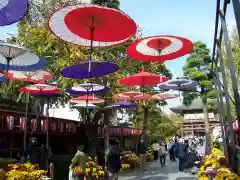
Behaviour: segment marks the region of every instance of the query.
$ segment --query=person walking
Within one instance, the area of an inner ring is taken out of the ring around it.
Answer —
[[[184,143],[179,143],[176,150],[178,159],[179,159],[179,171],[182,172],[183,172],[185,167],[184,167],[188,157],[188,149],[189,147],[187,139],[186,141],[185,139]]]
[[[156,139],[152,145],[154,158],[154,161],[157,162],[158,158],[159,147],[159,143],[157,143]]]
[[[109,174],[109,180],[118,180],[118,174],[121,168],[121,163],[120,154],[116,144],[111,144],[110,146],[110,150],[107,156],[107,160],[106,164],[107,170]]]
[[[139,154],[140,158],[140,167],[141,175],[143,175],[144,171],[145,156],[147,150],[146,146],[144,142],[144,137],[142,137],[141,136],[140,141],[138,145],[137,152]]]
[[[159,147],[159,151],[160,163],[162,167],[165,166],[166,160],[166,147],[164,143],[162,142],[160,146]]]
[[[174,143],[171,141],[168,143],[168,148],[167,146],[168,149],[170,161],[174,161],[174,152],[173,148],[172,148]]]

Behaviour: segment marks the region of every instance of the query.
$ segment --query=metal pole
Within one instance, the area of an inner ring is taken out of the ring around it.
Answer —
[[[26,106],[25,113],[25,117],[24,132],[24,153],[26,151],[27,147],[27,139],[28,125],[28,111],[29,97],[30,96],[28,92],[27,94]]]
[[[238,31],[238,35],[240,36],[240,4],[239,0],[232,0],[232,3],[235,16],[236,23]],[[230,0],[229,0],[229,2],[230,4]]]
[[[46,112],[47,117],[46,118],[46,153],[47,151],[46,155],[47,153],[46,160],[46,171],[48,168],[48,160],[49,146],[49,108],[50,104],[48,99],[47,101],[47,105]]]
[[[225,94],[227,94],[225,97],[226,103],[226,118],[227,118],[226,120],[229,124],[229,128],[230,138],[231,144],[230,144],[233,149],[235,149],[234,144],[234,134],[232,122],[231,113],[231,109],[229,96],[229,91],[226,77],[226,71],[225,73],[223,58],[220,45],[217,41],[218,50],[217,48],[217,52],[218,54],[220,65],[220,70],[222,75],[223,85],[223,89]],[[219,72],[215,72],[217,73]],[[217,75],[219,74],[215,74]],[[220,88],[219,90],[221,90]]]
[[[216,73],[215,73],[213,80],[215,85],[216,85],[217,95],[217,100],[218,108],[220,123],[222,134],[223,141],[224,145],[224,153],[226,160],[226,162],[230,163],[229,162],[228,151],[227,144],[228,142],[226,140],[226,127],[224,121],[224,116],[223,99],[220,85],[219,85],[216,75],[215,77]],[[218,71],[214,71],[216,72]]]
[[[237,114],[238,122],[240,125],[240,99],[238,90],[236,74],[236,70],[233,61],[233,57],[231,49],[231,42],[230,42],[226,24],[224,15],[222,11],[220,9],[220,16],[223,32],[225,44],[225,47],[228,58],[227,63],[228,61],[228,69],[229,67],[232,83],[232,85],[235,101],[236,110]]]

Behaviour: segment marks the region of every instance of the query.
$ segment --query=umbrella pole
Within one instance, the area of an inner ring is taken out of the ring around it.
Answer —
[[[49,100],[47,100],[47,104],[46,113],[47,117],[46,118],[46,153],[47,151],[46,156],[46,163],[45,161],[46,165],[46,171],[48,168],[48,160],[49,146],[49,107],[50,103],[49,105]]]
[[[24,131],[24,153],[26,151],[27,147],[27,138],[28,124],[28,112],[29,98],[30,94],[28,92],[27,94],[26,107],[25,112],[25,116]]]

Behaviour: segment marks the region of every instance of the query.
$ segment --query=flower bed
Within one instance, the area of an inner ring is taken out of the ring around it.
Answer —
[[[213,148],[211,154],[204,157],[204,159],[202,160],[200,168],[198,174],[199,180],[207,180],[211,179],[220,180],[240,180],[240,176],[239,176],[226,167],[224,154],[223,153],[222,151],[216,148]]]
[[[121,153],[122,166],[122,170],[128,169],[130,168],[134,169],[133,168],[139,167],[140,163],[140,158],[134,153],[130,151],[125,151]]]
[[[16,163],[18,164],[10,164],[8,165],[9,169],[8,171],[1,170],[0,172],[0,176],[2,179],[11,180],[40,180],[42,176],[46,174],[48,172],[44,170],[40,170],[39,166],[37,165],[33,165],[30,163],[20,164]]]

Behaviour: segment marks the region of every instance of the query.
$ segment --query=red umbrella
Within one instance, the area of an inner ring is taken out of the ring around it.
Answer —
[[[41,93],[45,94],[56,93],[61,92],[61,89],[55,86],[44,84],[32,84],[34,85],[30,85],[25,87],[20,88],[21,93],[22,92],[29,93],[36,93],[41,94]]]
[[[149,99],[152,100],[165,100],[172,99],[178,97],[178,95],[165,92],[163,93],[159,93],[154,95]]]
[[[82,4],[80,5],[70,6],[62,8],[57,11],[50,17],[49,22],[49,27],[54,34],[65,41],[73,43],[79,45],[93,47],[100,47],[116,45],[120,43],[124,42],[136,34],[137,30],[137,26],[135,22],[128,16],[121,11],[114,9],[96,5],[88,4]]]
[[[187,54],[191,52],[193,48],[193,43],[187,39],[175,36],[160,35],[158,36],[152,36],[139,39],[134,42],[127,48],[127,55],[137,60],[148,61],[159,61],[161,62],[178,58]]]
[[[141,72],[131,76],[124,78],[120,80],[120,84],[123,84],[131,86],[150,86],[158,84],[162,82],[164,82],[168,80],[168,78],[166,76],[154,74],[148,72],[144,72],[144,70],[143,68]]]
[[[147,100],[151,98],[151,95],[145,93],[134,91],[127,91],[129,92],[124,92],[114,95],[114,98],[118,100]]]
[[[81,103],[86,102],[93,104],[103,103],[104,101],[104,100],[94,96],[83,95],[85,96],[80,96],[76,98],[72,98],[70,101],[71,103],[75,103],[77,104]]]
[[[6,73],[6,77],[10,79],[15,80],[26,82],[43,83],[48,80],[52,79],[54,76],[54,75],[46,71],[42,70],[38,70],[34,71],[9,71]]]

